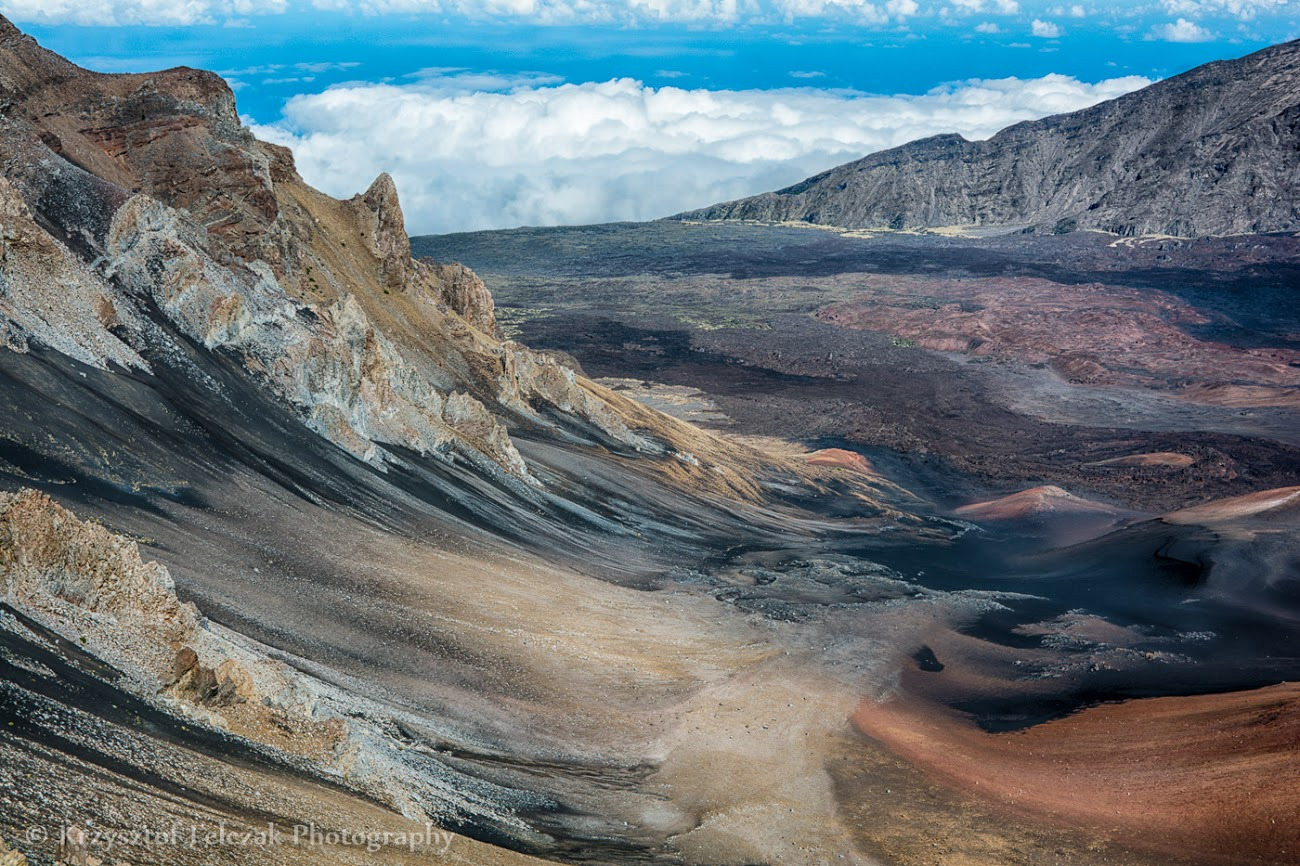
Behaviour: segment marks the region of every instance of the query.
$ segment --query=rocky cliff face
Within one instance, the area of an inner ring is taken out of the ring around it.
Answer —
[[[413,260],[396,188],[387,174],[351,201],[335,201],[304,184],[287,149],[257,141],[239,122],[232,93],[218,75],[186,68],[141,75],[98,75],[46,51],[0,18],[0,158],[0,335],[11,350],[48,345],[92,367],[148,371],[158,358],[184,359],[190,344],[234,358],[314,430],[368,463],[382,467],[395,460],[393,447],[428,455],[460,455],[484,471],[530,485],[534,480],[508,429],[549,430],[628,450],[666,456],[685,428],[652,416],[560,367],[554,360],[498,339],[491,295],[474,273],[459,265]]]
[[[842,227],[907,229],[948,226],[1025,226],[1059,232],[1090,228],[1126,235],[1162,233],[1185,236],[1292,231],[1300,227],[1300,42],[1290,42],[1232,61],[1212,63],[1130,94],[1078,112],[1013,125],[986,141],[970,142],[957,135],[942,135],[884,151],[825,172],[786,189],[683,214],[683,219],[797,221]]]

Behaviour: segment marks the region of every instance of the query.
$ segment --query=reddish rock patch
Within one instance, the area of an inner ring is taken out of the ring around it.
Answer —
[[[1204,383],[1189,386],[1180,393],[1181,398],[1192,402],[1231,408],[1285,408],[1300,409],[1300,387],[1274,387],[1217,383]]]
[[[1139,849],[1216,864],[1295,864],[1300,857],[1300,715],[1300,685],[1284,684],[1263,689],[1206,696],[1147,699],[1099,706],[1019,732],[988,734],[952,710],[907,698],[881,703],[863,701],[852,718],[856,728],[947,784],[1018,813],[1030,813],[1064,827],[1085,828]]]
[[[1054,515],[1075,514],[1104,515],[1118,515],[1119,511],[1112,506],[1081,498],[1057,486],[1047,485],[1024,490],[998,499],[973,503],[958,508],[955,513],[968,519],[993,521],[1016,520]]]
[[[1195,465],[1196,459],[1189,455],[1176,452],[1154,452],[1150,453],[1137,454],[1097,461],[1087,464],[1091,466],[1126,467],[1161,467],[1186,468]]]
[[[1161,519],[1168,523],[1185,524],[1215,523],[1245,518],[1290,505],[1300,504],[1300,486],[1278,488],[1210,502],[1166,514]]]
[[[1156,388],[1171,391],[1190,401],[1225,406],[1268,406],[1300,408],[1300,352],[1284,348],[1245,348],[1199,339],[1186,326],[1209,322],[1203,313],[1167,292],[1096,283],[1075,285],[1028,277],[987,277],[960,279],[875,274],[859,279],[860,293],[851,300],[830,305],[817,312],[821,321],[850,328],[883,332],[924,348],[1044,365],[1069,382],[1088,385]]]
[[[805,459],[809,465],[841,468],[865,474],[875,474],[875,469],[867,458],[855,452],[836,448],[817,450],[807,455]]]

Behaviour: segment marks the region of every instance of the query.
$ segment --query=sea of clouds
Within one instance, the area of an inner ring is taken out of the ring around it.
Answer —
[[[439,233],[525,225],[551,225],[651,219],[788,185],[820,171],[873,152],[937,133],[957,132],[971,139],[986,138],[1013,122],[1079,109],[1150,84],[1144,77],[1124,77],[1089,84],[1060,74],[1031,79],[970,80],[917,95],[880,95],[801,88],[773,90],[716,90],[651,87],[630,79],[569,85],[541,77],[514,78],[428,69],[418,80],[403,84],[354,84],[291,98],[280,122],[253,126],[259,137],[292,147],[304,178],[336,197],[364,190],[380,171],[389,171],[397,181],[411,233]]]

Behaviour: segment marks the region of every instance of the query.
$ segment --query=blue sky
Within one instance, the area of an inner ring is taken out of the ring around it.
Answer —
[[[946,130],[981,138],[1016,120],[1081,107],[1213,59],[1237,56],[1300,35],[1298,0],[1159,0],[1129,3],[1060,3],[1029,0],[677,0],[269,0],[0,0],[0,9],[50,48],[101,71],[139,71],[185,64],[220,71],[235,88],[241,111],[262,135],[294,146],[307,179],[340,196],[354,191],[380,169],[395,173],[415,231],[646,218],[788,183],[871,149]]]

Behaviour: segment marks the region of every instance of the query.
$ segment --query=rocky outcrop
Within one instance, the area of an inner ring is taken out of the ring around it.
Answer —
[[[517,428],[658,455],[680,450],[670,440],[691,436],[681,424],[644,413],[544,356],[499,339],[491,294],[478,276],[462,265],[413,260],[395,183],[384,173],[364,193],[344,202],[323,195],[300,180],[288,150],[258,141],[240,124],[233,95],[219,76],[186,68],[145,75],[101,75],[81,69],[43,49],[0,18],[0,163],[0,337],[14,350],[47,345],[93,367],[151,369],[151,359],[185,364],[185,340],[238,359],[247,372],[297,414],[306,425],[359,458],[383,469],[403,449],[453,460],[458,456],[509,481],[534,482],[509,432]]]
[[[0,176],[0,342],[15,351],[26,351],[33,340],[52,347],[82,362],[99,366],[114,364],[128,368],[148,368],[141,356],[117,335],[127,332],[139,332],[144,326],[128,304],[120,311],[112,299],[114,293],[100,276],[37,225],[27,205],[10,182]],[[57,286],[62,295],[61,303],[50,303],[49,286]]]
[[[48,635],[92,659],[113,683],[163,713],[180,719],[195,736],[204,729],[230,735],[322,774],[423,820],[441,806],[460,807],[441,779],[427,777],[415,765],[407,766],[388,732],[394,727],[391,714],[375,704],[323,682],[272,656],[264,646],[207,621],[193,604],[180,602],[167,567],[142,560],[137,543],[94,522],[84,521],[46,495],[29,489],[0,495],[0,592],[0,630],[12,623],[11,610],[35,621]],[[412,806],[413,797],[425,799],[423,811]]]
[[[411,266],[411,253],[409,239],[405,231],[404,216],[400,207],[396,186],[390,175],[382,173],[366,192],[350,201],[356,209],[362,237],[369,251],[378,260],[380,286],[390,290],[401,290],[405,288]]]
[[[172,694],[200,705],[216,707],[225,707],[245,703],[259,696],[251,674],[245,667],[232,659],[227,659],[214,668],[201,663],[196,651],[187,646],[181,649],[176,655],[174,669],[177,679],[169,689]]]
[[[416,263],[417,272],[446,305],[473,326],[489,336],[499,336],[493,297],[483,282],[472,270],[458,263],[439,264],[426,257]]]
[[[269,697],[263,702],[251,666],[257,659],[211,631],[194,605],[179,601],[169,571],[157,562],[142,560],[137,543],[95,523],[83,521],[49,497],[29,489],[12,494],[0,494],[0,570],[5,600],[26,613],[45,621],[89,651],[127,672],[145,694],[160,690],[194,709],[199,717],[233,727],[257,739],[259,726],[274,727],[270,718],[275,700]],[[268,686],[292,676],[284,667],[267,662],[259,675]],[[199,708],[226,709],[252,701],[256,702],[238,716],[219,718]],[[276,722],[304,734],[313,725],[306,717],[293,724],[281,711]]]
[[[135,660],[147,669],[162,672],[171,645],[191,636],[198,627],[197,610],[178,601],[168,570],[154,562],[143,563],[135,543],[111,534],[98,525],[84,523],[46,496],[31,491],[0,495],[0,568],[6,598],[26,609],[88,625],[88,634],[100,635],[112,645],[104,647],[107,655]],[[149,633],[148,641],[136,641],[134,636]]]
[[[942,135],[887,150],[825,172],[786,189],[683,214],[682,219],[796,221],[849,228],[912,229],[955,226],[1027,226],[1056,233],[1091,228],[1125,235],[1160,234],[1187,236],[1293,231],[1300,225],[1300,42],[1290,42],[1235,60],[1209,64],[1127,95],[1078,112],[1017,124],[984,141],[970,142],[958,135]]]

